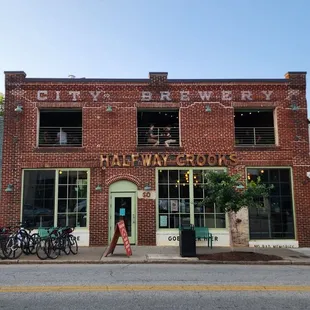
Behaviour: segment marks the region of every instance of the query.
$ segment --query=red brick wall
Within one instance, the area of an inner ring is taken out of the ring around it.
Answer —
[[[226,154],[236,153],[239,160],[239,166],[229,169],[233,172],[239,171],[243,174],[246,166],[288,166],[293,168],[297,237],[301,246],[310,246],[310,180],[306,178],[306,172],[310,170],[307,115],[305,93],[305,73],[288,74],[286,83],[257,82],[207,83],[165,83],[166,78],[152,84],[148,82],[100,82],[92,83],[75,81],[63,82],[33,82],[20,73],[6,73],[6,95],[4,129],[2,188],[2,198],[0,212],[0,223],[16,222],[20,220],[21,198],[21,177],[23,168],[68,168],[72,167],[91,168],[90,225],[90,244],[95,245],[106,244],[108,239],[108,186],[115,178],[124,178],[135,181],[139,189],[143,189],[145,183],[150,183],[155,190],[155,169],[139,167],[100,169],[99,164],[100,154],[128,154],[140,152],[136,147],[137,107],[180,107],[180,125],[182,148],[171,153],[175,154],[220,153]],[[75,150],[65,148],[49,150],[36,148],[38,108],[47,108],[60,107],[81,107],[83,111],[83,148]],[[233,107],[275,107],[279,141],[279,146],[268,148],[240,148],[234,146],[234,128]],[[155,202],[138,199],[138,244],[154,245],[156,237]],[[110,97],[100,97],[97,102],[93,102],[91,97],[82,92],[100,90],[110,93]],[[203,103],[197,93],[206,90],[212,90],[218,99]],[[221,90],[233,90],[235,94],[232,101],[221,101]],[[171,91],[172,102],[160,102],[159,90]],[[252,90],[254,101],[242,101],[239,94],[243,90]],[[153,102],[141,102],[141,91],[153,91]],[[43,102],[36,99],[38,90],[49,90],[48,99]],[[77,102],[72,102],[72,96],[66,95],[69,90],[82,91]],[[180,101],[179,91],[191,91],[190,101]],[[272,100],[267,101],[260,91],[273,90]],[[22,103],[24,111],[18,115],[14,110],[18,103]],[[55,101],[55,90],[62,91],[60,103]],[[301,109],[295,112],[290,108],[293,99]],[[14,189],[11,194],[4,191],[8,183],[13,184]],[[96,184],[103,184],[105,189],[101,192],[95,191]],[[106,108],[108,103],[113,107],[113,113],[107,113]],[[204,112],[207,103],[212,109],[211,113]],[[158,152],[154,149],[146,153]],[[299,139],[294,139],[297,134]]]

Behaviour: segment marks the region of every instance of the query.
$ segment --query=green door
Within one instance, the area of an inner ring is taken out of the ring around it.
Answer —
[[[136,241],[136,197],[135,193],[126,192],[122,193],[118,192],[116,193],[111,193],[111,202],[110,207],[111,205],[110,226],[110,240],[112,239],[117,222],[124,220],[126,228],[130,243],[135,245]],[[118,243],[124,243],[120,237]]]

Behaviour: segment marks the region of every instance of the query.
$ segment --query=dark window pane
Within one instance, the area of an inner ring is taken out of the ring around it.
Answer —
[[[73,211],[76,212],[86,212],[87,210],[87,199],[79,199],[77,203],[76,202],[75,200],[74,202],[74,206]],[[72,201],[72,205],[73,207],[73,203]]]
[[[168,198],[168,186],[166,185],[160,185],[158,186],[159,190],[159,198]]]
[[[199,183],[197,186],[194,186],[194,198],[203,198],[203,189]]]
[[[159,170],[158,177],[158,183],[161,184],[167,184],[168,182],[168,170]]]
[[[194,218],[195,220],[195,226],[198,227],[205,227],[204,222],[204,215],[202,214],[195,214]]]
[[[24,173],[23,196],[23,210],[22,221],[27,222],[28,225],[36,228],[42,226],[47,226],[52,223],[53,225],[54,210],[55,188],[55,170],[25,170]]]
[[[69,172],[60,170],[58,173],[59,177],[59,184],[65,184],[65,186],[68,182],[68,173]]]
[[[170,228],[179,228],[179,214],[170,214]]]
[[[190,200],[188,199],[180,199],[179,205],[179,209],[180,213],[190,213]]]
[[[58,188],[58,197],[61,198],[66,198],[68,197],[67,192],[68,187],[65,185],[59,185]]]
[[[204,213],[204,206],[200,204],[201,200],[194,200],[194,213]]]
[[[189,198],[189,185],[187,184],[182,183],[184,184],[180,184],[180,198]]]
[[[68,184],[77,184],[77,171],[69,171],[69,175]]]
[[[169,198],[179,198],[179,187],[175,185],[170,185],[169,188]]]
[[[281,183],[280,187],[281,193],[281,195],[290,196],[291,194],[291,187],[289,183]]]
[[[82,185],[84,186],[78,186],[78,197],[81,198],[87,198],[87,185]]]
[[[65,199],[59,199],[58,202],[58,213],[65,213],[67,210],[67,200]]]
[[[168,204],[169,200],[167,199],[160,199],[159,202],[159,212],[162,213],[168,213],[170,209]]]
[[[200,170],[194,170],[193,173],[193,179],[194,183],[201,183],[203,182],[203,178],[202,171]]]
[[[280,169],[280,180],[281,182],[285,182],[289,183],[290,181],[290,170],[288,169]]]
[[[87,214],[85,213],[77,213],[77,227],[86,227],[87,225]]]
[[[270,168],[269,173],[270,182],[279,182],[279,170],[277,169],[271,169]]]
[[[177,170],[169,170],[169,182],[170,184],[177,183],[178,180],[179,182],[179,171]]]
[[[69,185],[68,188],[68,198],[77,198],[78,188],[78,186],[74,185]]]
[[[79,181],[80,180],[85,180],[87,183],[87,177],[88,175],[87,171],[78,171],[77,173]]]

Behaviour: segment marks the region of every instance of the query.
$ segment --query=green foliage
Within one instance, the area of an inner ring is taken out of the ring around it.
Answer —
[[[222,211],[229,212],[238,212],[243,207],[264,207],[264,199],[268,199],[271,188],[273,187],[262,183],[259,177],[257,182],[252,181],[247,184],[246,188],[241,190],[238,186],[242,185],[240,180],[241,176],[237,174],[233,175],[229,175],[225,172],[219,171],[210,171],[205,174],[204,179],[205,199],[200,203],[203,205],[207,205],[214,202]]]
[[[0,95],[0,116],[4,115],[3,114],[4,108],[4,96],[1,92]]]

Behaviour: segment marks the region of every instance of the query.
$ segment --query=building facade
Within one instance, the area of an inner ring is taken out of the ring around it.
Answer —
[[[287,247],[310,246],[310,166],[306,95],[306,72],[288,72],[283,79],[200,80],[183,80],[167,79],[167,73],[150,73],[148,79],[70,79],[26,78],[25,72],[5,72],[5,103],[1,208],[0,213],[0,223],[6,224],[24,220],[34,227],[73,225],[81,245],[106,245],[111,240],[116,222],[122,218],[125,222],[131,243],[139,245],[178,245],[179,225],[186,224],[209,227],[214,236],[214,246],[229,246],[231,241],[229,232],[232,231],[232,241],[235,245],[252,246],[279,246]],[[204,198],[204,174],[211,170],[224,170],[231,174],[240,173],[244,187],[248,181],[260,177],[263,182],[274,186],[266,208],[251,210],[243,209],[237,215],[237,224],[230,228],[227,214],[221,212],[217,206],[202,206],[198,203]]]

